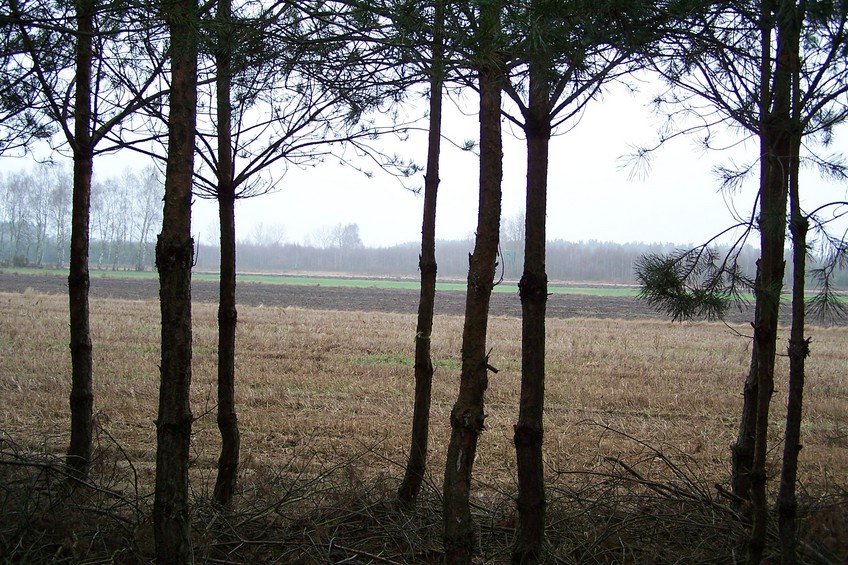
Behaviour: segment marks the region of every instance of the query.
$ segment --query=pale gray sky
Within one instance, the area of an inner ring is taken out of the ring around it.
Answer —
[[[649,83],[638,96],[619,88],[591,104],[575,126],[552,141],[549,179],[548,238],[572,241],[656,242],[697,245],[735,222],[726,198],[718,192],[718,183],[711,171],[716,164],[754,160],[758,147],[751,142],[724,153],[702,151],[692,139],[678,138],[655,154],[649,175],[631,181],[628,170],[622,170],[620,157],[633,151],[631,146],[655,141],[660,121],[646,105],[654,91]],[[368,246],[387,246],[420,240],[423,197],[406,190],[395,180],[381,173],[369,178],[330,159],[318,168],[292,169],[280,179],[278,192],[237,202],[237,227],[239,239],[250,239],[259,223],[268,231],[283,232],[285,241],[303,243],[323,227],[352,223],[358,224],[363,242]],[[461,239],[473,234],[476,225],[478,164],[475,155],[460,150],[445,142],[443,146],[436,235],[440,239]],[[513,217],[523,210],[526,167],[525,142],[505,134],[503,217]],[[445,133],[458,143],[479,135],[473,100],[466,101],[468,116],[463,115],[448,101],[445,105]],[[848,199],[846,187],[822,181],[816,172],[806,171],[802,184],[808,210],[825,201]],[[217,209],[214,201],[196,199],[192,228],[204,244],[216,237]],[[101,156],[95,164],[95,177],[119,176],[126,165],[140,168],[145,164],[133,155]],[[386,141],[391,150],[423,164],[427,155],[424,133],[406,142]],[[751,213],[756,176],[731,202],[745,217]],[[0,171],[30,166],[27,159],[1,159]],[[843,127],[834,152],[845,146]],[[423,186],[423,174],[410,184]]]
[[[630,181],[629,170],[622,170],[620,157],[632,151],[630,145],[654,141],[659,121],[645,105],[648,94],[636,97],[620,90],[591,105],[577,125],[552,141],[549,178],[548,239],[698,243],[734,222],[711,171],[713,166],[729,156],[701,152],[692,140],[677,139],[655,155],[649,176]],[[423,198],[405,190],[395,180],[379,174],[369,179],[350,169],[329,162],[316,169],[290,170],[281,181],[279,192],[239,202],[237,209],[240,238],[251,235],[251,223],[284,226],[287,241],[303,242],[318,226],[357,222],[365,245],[386,246],[420,239]],[[476,225],[478,164],[475,156],[444,143],[438,203],[437,238],[458,240],[473,233]],[[512,217],[524,210],[525,165],[526,153],[524,142],[507,134],[504,147],[503,216]],[[445,121],[446,133],[458,142],[477,137],[477,116],[464,116],[448,102]],[[423,164],[427,150],[422,137],[405,143],[393,142],[392,149]],[[215,221],[215,206],[207,201],[196,204],[195,229],[208,232],[210,223]],[[736,198],[748,208],[753,188]],[[422,175],[413,184],[423,185]]]

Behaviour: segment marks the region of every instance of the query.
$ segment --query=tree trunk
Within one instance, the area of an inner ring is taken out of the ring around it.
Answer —
[[[240,435],[235,407],[235,345],[237,321],[236,298],[236,248],[234,207],[235,197],[224,198],[219,192],[219,204],[221,236],[220,293],[218,316],[219,332],[218,357],[218,405],[217,422],[221,436],[222,445],[218,463],[218,472],[214,492],[214,500],[223,507],[231,507],[237,482],[240,446]]]
[[[434,19],[434,35],[430,73],[430,91],[428,152],[425,176],[421,255],[419,261],[421,284],[415,342],[415,362],[414,366],[415,392],[410,450],[404,477],[398,492],[398,501],[403,504],[414,504],[418,497],[426,468],[428,445],[431,392],[434,370],[431,354],[431,336],[433,323],[437,270],[435,251],[436,206],[439,181],[439,165],[442,113],[443,58],[442,36],[443,12],[441,0],[436,0]]]
[[[809,353],[809,340],[804,336],[805,328],[805,284],[808,219],[802,215],[798,199],[797,189],[793,189],[791,208],[791,229],[793,244],[793,262],[792,323],[788,350],[789,362],[789,379],[786,424],[784,440],[783,463],[777,505],[781,546],[782,564],[793,565],[797,562],[797,501],[795,491],[797,477],[798,457],[802,447],[800,440],[805,372],[805,360]],[[794,164],[797,170],[797,160]]]
[[[162,230],[156,245],[156,261],[160,282],[161,336],[160,392],[157,424],[157,455],[153,522],[157,561],[161,563],[191,563],[192,555],[188,487],[189,452],[192,421],[190,402],[192,331],[191,310],[191,271],[193,255],[193,242],[191,238],[191,198],[196,112],[197,61],[196,6],[194,0],[173,0],[161,5],[170,30],[172,69],[168,125],[169,129]]]
[[[769,517],[767,494],[766,462],[768,450],[769,406],[774,387],[774,375],[780,295],[783,287],[786,213],[790,161],[791,99],[791,76],[787,62],[787,42],[784,12],[791,3],[785,0],[777,6],[777,57],[773,77],[773,88],[763,88],[764,109],[770,99],[771,107],[764,113],[760,126],[761,150],[760,213],[759,219],[761,239],[760,281],[756,290],[757,310],[754,332],[757,351],[757,411],[754,452],[751,476],[752,527],[749,540],[748,565],[759,565],[762,560]],[[768,37],[764,42],[763,65],[770,65]],[[764,25],[771,26],[771,14],[764,13]]]
[[[788,23],[789,61],[792,77],[792,114],[793,124],[791,146],[792,150],[789,182],[790,222],[793,250],[792,319],[788,351],[789,363],[789,377],[786,424],[784,439],[783,462],[777,504],[782,563],[786,565],[795,565],[797,561],[797,502],[795,490],[797,478],[798,459],[802,446],[800,441],[805,373],[805,360],[809,353],[809,339],[805,338],[805,286],[808,220],[801,212],[799,184],[800,149],[802,131],[799,118],[800,108],[800,30],[804,15],[799,7],[797,12],[793,9],[792,20]]]
[[[76,39],[76,83],[74,113],[74,138],[72,142],[74,165],[73,176],[71,246],[68,284],[72,380],[70,398],[71,432],[67,458],[68,468],[78,477],[86,477],[91,456],[93,435],[93,370],[89,315],[89,228],[91,185],[93,166],[93,149],[91,135],[91,109],[92,41],[94,7],[91,0],[76,0],[77,32]]]
[[[502,148],[500,116],[501,78],[498,70],[488,65],[479,70],[480,102],[480,175],[478,222],[474,253],[470,256],[462,346],[462,355],[459,394],[450,416],[451,430],[444,480],[444,541],[447,563],[470,563],[474,550],[474,540],[469,503],[470,485],[478,438],[484,427],[484,393],[487,387],[489,366],[486,345],[489,303],[493,287],[498,249],[501,206]],[[494,19],[491,13],[487,18]]]
[[[756,341],[752,341],[751,352],[751,360],[748,374],[745,381],[743,391],[743,404],[738,435],[731,454],[732,470],[731,480],[733,493],[741,500],[750,502],[751,496],[751,475],[754,451],[758,396],[758,358]],[[755,288],[759,286],[760,277],[758,260],[755,282]],[[758,303],[755,302],[754,321],[758,319]],[[750,504],[745,508],[736,508],[744,513],[750,513]]]
[[[219,334],[218,355],[218,403],[217,422],[221,436],[222,445],[218,463],[218,473],[214,490],[214,500],[220,505],[227,508],[231,507],[237,481],[240,445],[240,436],[235,405],[235,345],[237,321],[236,298],[236,273],[235,194],[231,124],[231,21],[231,0],[219,0],[216,17],[219,28],[216,58],[216,74],[218,133],[218,195],[220,226],[220,291],[218,315]]]
[[[527,170],[525,246],[524,270],[519,286],[522,309],[522,374],[518,422],[514,429],[518,477],[518,527],[516,544],[512,556],[512,563],[535,563],[540,560],[545,528],[545,495],[543,459],[542,455],[545,366],[545,320],[547,296],[547,277],[545,267],[546,229],[546,202],[549,144],[551,129],[548,84],[544,74],[531,63],[529,106],[526,118],[525,131],[527,139]]]

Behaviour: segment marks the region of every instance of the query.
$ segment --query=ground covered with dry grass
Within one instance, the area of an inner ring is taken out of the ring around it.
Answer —
[[[222,514],[210,505],[218,445],[215,417],[216,309],[211,303],[194,305],[193,426],[193,513],[197,561],[210,563],[323,562],[382,563],[441,561],[440,486],[449,431],[449,412],[457,392],[462,318],[445,314],[436,318],[432,347],[437,367],[433,394],[430,475],[417,508],[397,508],[392,501],[405,464],[412,408],[414,315],[272,307],[241,307],[238,334],[237,399],[242,437],[242,482],[235,512]],[[545,444],[548,479],[549,555],[552,563],[730,563],[737,559],[745,525],[720,489],[728,486],[730,446],[735,437],[742,385],[749,361],[750,327],[606,319],[549,319]],[[68,440],[70,375],[66,297],[29,292],[0,294],[0,555],[10,562],[149,562],[152,557],[151,515],[159,352],[159,313],[156,301],[92,300],[96,408],[99,425],[97,456],[91,483],[79,484],[63,476],[60,461]],[[848,560],[848,396],[848,328],[811,328],[812,352],[808,365],[800,475],[805,563],[839,563]],[[479,442],[473,493],[481,563],[507,562],[514,528],[515,465],[512,441],[520,376],[520,319],[496,316],[490,323],[491,364],[498,369],[487,390],[487,427]],[[770,470],[774,485],[779,472],[786,384],[779,379],[773,403]],[[779,375],[786,375],[786,359],[779,360]]]

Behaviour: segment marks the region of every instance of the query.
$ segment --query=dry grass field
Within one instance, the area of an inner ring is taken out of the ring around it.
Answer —
[[[430,477],[418,509],[395,509],[390,503],[405,463],[412,407],[414,315],[256,307],[240,307],[237,365],[237,399],[242,437],[242,490],[235,515],[223,517],[209,506],[218,447],[215,418],[216,306],[198,303],[194,308],[193,426],[193,510],[199,562],[438,562],[440,538],[439,496],[450,409],[457,392],[462,317],[442,315],[436,319],[432,346],[437,366],[433,392]],[[726,485],[748,359],[750,327],[604,319],[551,319],[548,328],[545,450],[548,469],[551,560],[564,563],[732,562],[744,526],[714,484]],[[67,298],[30,292],[0,295],[0,495],[3,505],[0,552],[14,562],[75,562],[103,560],[148,562],[152,553],[148,519],[154,469],[159,349],[159,313],[156,301],[92,300],[96,409],[100,426],[94,481],[85,494],[66,498],[53,457],[62,455],[68,439],[69,360]],[[803,497],[805,560],[816,563],[841,562],[848,540],[848,328],[811,328],[812,354],[808,361],[800,477]],[[478,444],[474,501],[479,523],[481,563],[508,560],[514,517],[515,468],[512,438],[520,376],[520,319],[497,316],[490,321],[491,364],[498,369],[487,390],[487,427]],[[772,417],[771,477],[779,474],[787,360],[781,359]]]

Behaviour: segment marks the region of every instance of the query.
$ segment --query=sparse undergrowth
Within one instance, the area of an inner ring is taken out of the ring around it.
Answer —
[[[236,508],[227,512],[213,506],[205,482],[194,496],[192,511],[196,563],[438,563],[442,561],[441,538],[442,525],[438,481],[428,475],[419,505],[399,508],[394,499],[398,476],[397,462],[381,461],[388,471],[374,474],[382,459],[374,449],[366,447],[355,458],[330,466],[320,465],[319,456],[305,448],[279,465],[246,469]],[[724,494],[706,482],[691,457],[681,453],[669,453],[602,425],[585,423],[611,434],[623,435],[640,448],[642,454],[627,461],[599,454],[598,466],[590,470],[550,470],[546,562],[574,564],[710,563],[721,564],[741,562],[740,540],[745,539],[746,521]],[[78,482],[65,473],[62,460],[43,453],[26,453],[6,436],[0,443],[0,554],[7,563],[150,563],[154,557],[150,517],[151,498],[123,449],[101,428],[91,481]],[[832,564],[847,562],[848,495],[843,491],[802,499],[801,563]],[[474,487],[473,513],[478,537],[478,563],[508,563],[515,525],[514,492],[479,482]],[[770,531],[771,543],[776,548],[776,530]]]

